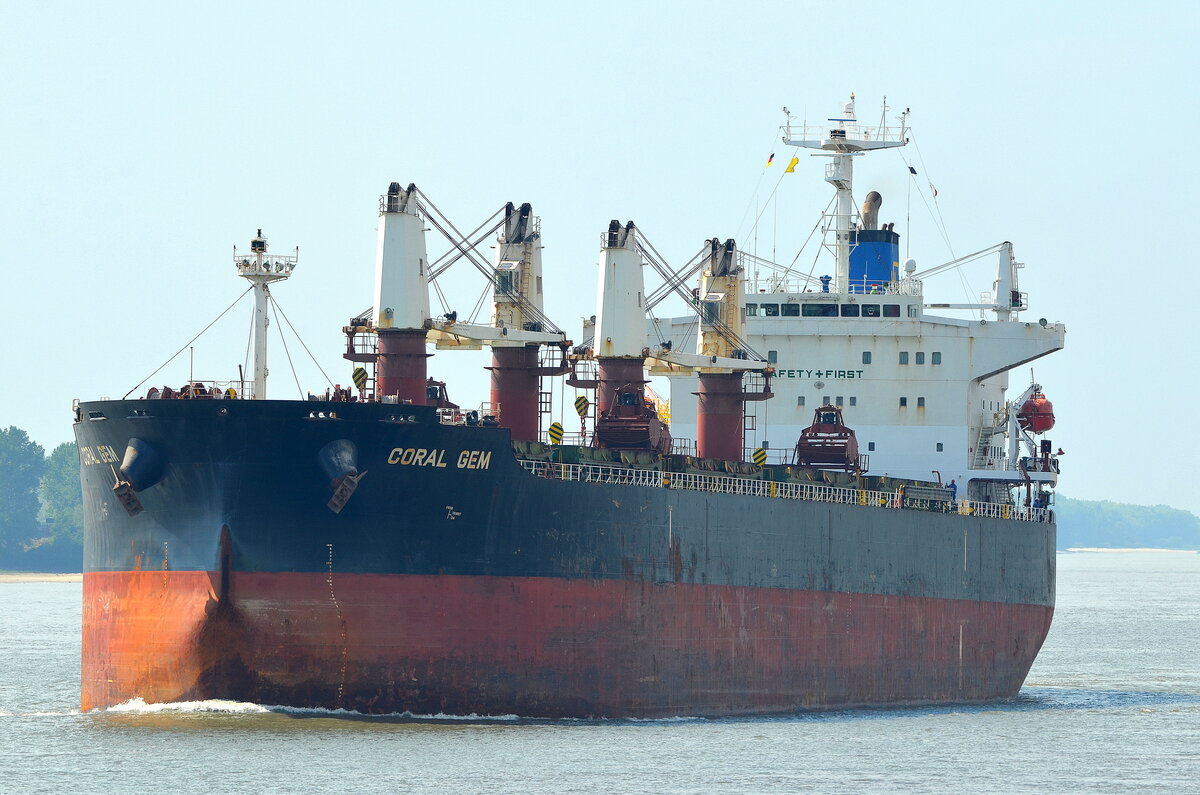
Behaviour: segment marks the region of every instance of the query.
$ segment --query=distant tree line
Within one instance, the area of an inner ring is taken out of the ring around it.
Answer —
[[[72,442],[60,444],[47,457],[43,447],[30,439],[24,430],[12,426],[0,430],[0,569],[63,571],[79,571],[82,567],[83,519],[82,493],[77,445]]]
[[[1148,506],[1105,501],[1076,500],[1059,494],[1054,498],[1057,518],[1057,548],[1061,550],[1080,547],[1121,548],[1200,549],[1200,517],[1188,511],[1162,505]]]

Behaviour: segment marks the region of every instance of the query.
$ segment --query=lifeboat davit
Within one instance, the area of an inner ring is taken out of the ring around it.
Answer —
[[[1036,434],[1043,433],[1053,428],[1055,421],[1052,403],[1040,392],[1035,392],[1022,406],[1017,416],[1020,427],[1024,430]]]

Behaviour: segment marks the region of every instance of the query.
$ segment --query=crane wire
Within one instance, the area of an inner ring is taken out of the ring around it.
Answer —
[[[277,300],[273,300],[272,303],[278,306],[278,311],[283,317],[288,326],[318,369],[325,378],[328,385],[332,387],[333,383],[316,358],[311,352],[293,325],[281,306],[279,306]]]
[[[284,349],[286,357],[294,379],[298,393],[299,398],[303,400],[305,396],[304,392],[300,385],[299,379],[286,342],[286,337],[283,333],[282,327],[280,327],[279,332],[280,339]],[[279,312],[276,301],[271,301],[270,305],[278,326]]]
[[[153,377],[193,343],[197,339],[206,332],[227,313],[248,293],[253,289],[253,284],[241,294],[212,321],[157,368],[127,392],[122,398],[122,400],[127,399],[130,394],[144,384]]]
[[[417,188],[417,192],[424,202],[418,201],[418,208],[423,212],[426,219],[490,282],[496,287],[497,291],[508,297],[528,315],[552,333],[563,334],[565,333],[529,300],[514,289],[505,289],[499,285],[495,272],[479,261],[476,256],[472,256],[476,242],[465,248],[464,243],[468,242],[449,218],[433,204],[429,197]],[[488,233],[497,229],[504,223],[502,219]],[[438,215],[436,219],[429,211],[430,207]],[[446,231],[441,222],[455,234],[453,235]]]
[[[247,337],[247,344],[244,356],[243,368],[242,372],[244,381],[244,373],[249,371],[250,353],[255,324],[255,309],[253,306],[250,319],[251,321]],[[242,386],[244,390],[244,384]]]

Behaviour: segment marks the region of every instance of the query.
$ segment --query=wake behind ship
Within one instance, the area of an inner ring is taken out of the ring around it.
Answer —
[[[131,399],[84,402],[75,408],[86,514],[82,707],[107,707],[136,697],[159,702],[215,698],[382,713],[607,717],[784,713],[807,708],[992,700],[1016,695],[1049,629],[1054,603],[1055,524],[1048,503],[1059,465],[1042,433],[1053,426],[1052,409],[1036,383],[1006,402],[1007,370],[1063,346],[1062,325],[1018,321],[1026,305],[1008,243],[1000,248],[989,321],[928,317],[915,264],[900,269],[896,232],[877,227],[877,197],[858,212],[851,197],[851,157],[905,143],[905,127],[861,128],[849,103],[819,134],[787,127],[786,141],[827,154],[840,211],[828,221],[838,275],[795,289],[779,277],[769,291],[750,279],[736,242],[713,239],[685,267],[669,268],[635,225],[613,222],[602,237],[597,316],[577,346],[553,323],[542,304],[541,229],[529,206],[509,206],[464,238],[416,187],[393,184],[381,201],[374,307],[344,328],[356,386],[304,400],[266,400],[266,324],[271,286],[289,278],[296,258],[271,255],[261,232],[234,265],[256,293],[253,383],[193,381]],[[483,271],[494,287],[491,323],[475,324],[429,313],[428,284],[462,258]],[[492,347],[491,401],[464,412],[429,372],[428,344],[440,349]],[[812,419],[782,450],[746,442],[754,407],[784,395]],[[566,374],[584,432],[572,435],[545,413],[544,383]],[[920,421],[895,407],[895,394],[926,390],[915,360],[941,367]],[[695,314],[660,327],[646,313],[667,295],[678,295]],[[673,424],[648,386],[647,367],[672,379]],[[426,253],[425,226],[449,230],[450,252],[431,262]],[[484,263],[475,246],[496,234],[495,263]],[[819,360],[820,381],[783,374]],[[662,274],[664,287],[646,291],[646,266]]]

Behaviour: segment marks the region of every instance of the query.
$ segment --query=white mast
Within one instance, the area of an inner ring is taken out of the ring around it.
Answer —
[[[254,336],[254,384],[252,398],[259,400],[266,399],[267,355],[268,306],[270,299],[269,283],[287,280],[298,262],[298,247],[293,256],[268,256],[266,239],[260,228],[257,235],[250,243],[252,258],[238,255],[234,246],[234,260],[240,276],[250,281],[255,293]]]
[[[904,146],[907,142],[906,136],[907,109],[901,114],[899,128],[886,126],[861,127],[856,120],[854,94],[848,102],[843,103],[840,117],[827,119],[829,126],[810,127],[805,123],[799,130],[799,139],[793,139],[790,118],[782,140],[788,145],[828,151],[832,161],[827,164],[825,180],[834,186],[837,192],[837,209],[834,223],[837,291],[844,299],[849,289],[850,234],[854,226],[855,203],[853,197],[853,158],[868,151]],[[885,120],[887,107],[885,98],[883,107]]]

